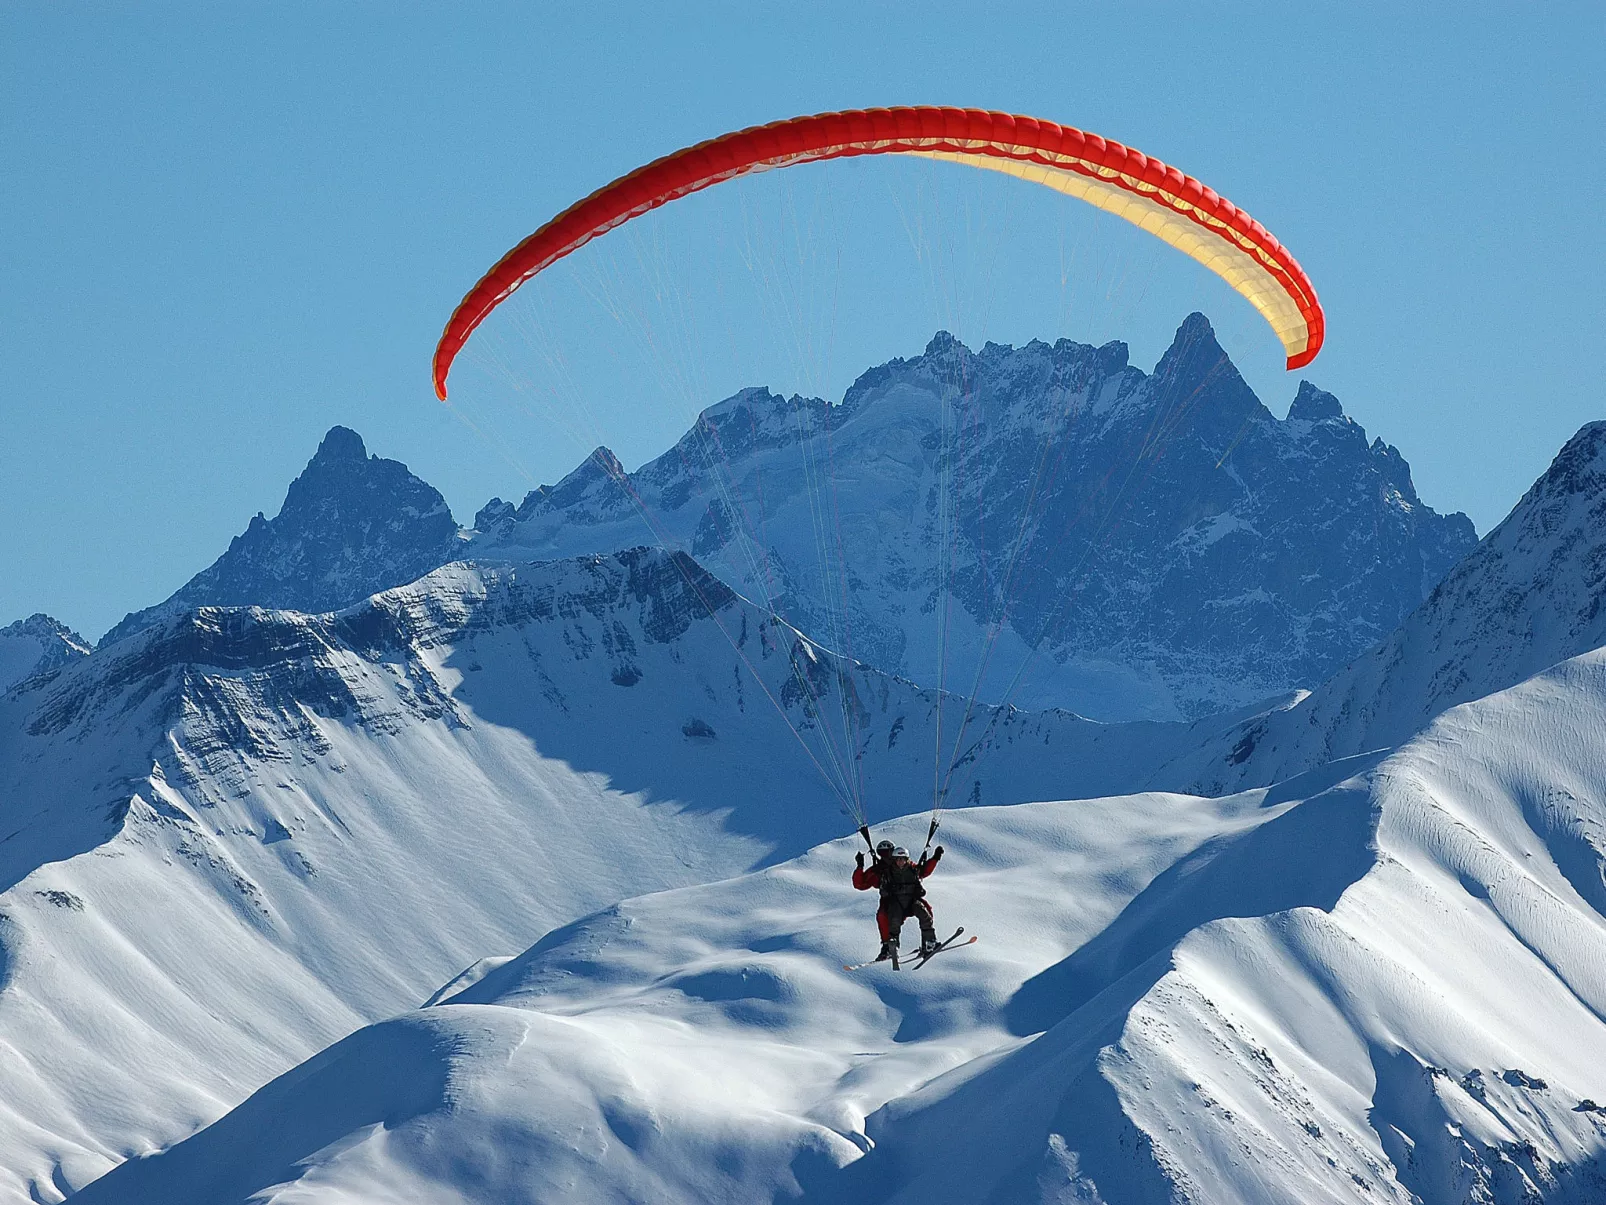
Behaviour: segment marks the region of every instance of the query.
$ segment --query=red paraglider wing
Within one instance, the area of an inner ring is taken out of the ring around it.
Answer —
[[[436,395],[444,400],[451,363],[473,331],[499,303],[531,277],[598,236],[665,203],[741,175],[801,163],[868,154],[914,154],[1007,173],[1063,191],[1126,219],[1188,254],[1227,281],[1265,317],[1285,347],[1289,370],[1308,364],[1319,352],[1324,338],[1324,316],[1311,281],[1295,259],[1257,221],[1195,179],[1122,144],[1055,123],[1000,112],[921,106],[819,114],[750,128],[677,151],[617,179],[564,211],[512,249],[477,283],[455,310],[436,349],[433,368]]]

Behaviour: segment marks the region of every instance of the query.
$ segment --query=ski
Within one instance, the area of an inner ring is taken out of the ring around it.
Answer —
[[[844,964],[843,970],[847,972],[854,972],[884,962],[891,961],[893,971],[901,970],[899,955],[895,946],[889,955],[877,957],[858,964]]]
[[[911,970],[918,970],[938,954],[950,949],[959,948],[973,944],[978,940],[977,935],[973,935],[963,942],[958,940],[964,932],[964,928],[960,927],[952,936],[941,943],[928,954],[918,959],[912,966]]]
[[[843,970],[847,972],[854,972],[889,960],[893,962],[893,969],[899,969],[896,957],[887,958],[879,957],[856,964],[843,964]]]
[[[974,943],[979,939],[974,935],[964,941],[957,940],[966,932],[962,925],[951,936],[941,943],[928,955],[922,956],[916,955],[916,960],[911,964],[911,969],[918,969],[937,954],[949,949],[963,947]],[[893,970],[897,971],[902,969],[897,950],[895,948],[889,958],[878,957],[858,964],[844,964],[843,970],[847,972],[855,972],[880,963],[890,961]]]

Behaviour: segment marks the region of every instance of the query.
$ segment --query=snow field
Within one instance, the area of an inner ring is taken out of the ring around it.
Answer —
[[[1372,864],[1331,905],[1212,920],[1190,931],[1163,961],[1127,962],[1134,970],[1000,1067],[995,1081],[1022,1086],[994,1104],[1001,1124],[984,1146],[990,1154],[1031,1102],[1058,1095],[1064,1102],[1044,1146],[1079,1153],[1075,1168],[1032,1162],[1027,1138],[1018,1165],[1060,1187],[1103,1184],[1110,1200],[1164,1200],[1174,1186],[1199,1201],[1352,1201],[1390,1199],[1434,1202],[1602,1199],[1606,1118],[1580,1106],[1606,1086],[1606,1037],[1601,1026],[1602,920],[1561,871],[1567,849],[1525,825],[1526,800],[1570,782],[1571,824],[1599,830],[1606,787],[1600,738],[1606,653],[1597,651],[1501,694],[1455,710],[1374,770],[1351,836],[1365,839]],[[947,1199],[943,1188],[984,1153],[938,1142],[945,1153],[894,1200]],[[955,1130],[977,1098],[935,1100],[912,1119],[914,1151]],[[1099,1008],[1125,985],[1130,995],[1154,983],[1115,1026]],[[1088,1119],[1112,1108],[1127,1131],[1090,1132]],[[1342,861],[1338,832],[1311,847]],[[1353,789],[1342,785],[1299,805],[1304,810]],[[999,1199],[1033,1199],[1017,1182]],[[1095,1055],[1086,1036],[1108,1027]],[[1142,1147],[1140,1167],[1119,1158]]]
[[[1019,1045],[1003,1014],[1020,981],[1097,932],[1159,871],[1209,838],[1256,822],[1256,796],[1213,802],[1158,795],[953,813],[942,831],[949,853],[930,883],[944,933],[962,920],[982,941],[901,976],[882,966],[846,976],[840,964],[875,946],[874,893],[856,894],[846,882],[854,843],[839,841],[782,865],[728,882],[643,896],[556,931],[438,1007],[466,1032],[510,1013],[543,1018],[520,1032],[518,1057],[469,1057],[454,1063],[453,1084],[473,1084],[471,1098],[502,1101],[510,1115],[478,1116],[463,1100],[407,1121],[382,1138],[388,1161],[410,1168],[412,1199],[451,1199],[460,1189],[428,1152],[478,1149],[491,1126],[505,1162],[516,1148],[519,1174],[480,1185],[463,1200],[758,1199],[827,1183],[872,1144],[864,1120],[889,1100]],[[169,1155],[107,1179],[129,1201]],[[919,817],[883,830],[897,840],[915,840]],[[162,1179],[158,1195],[185,1200],[189,1185]],[[347,1174],[316,1159],[317,1182]],[[325,1198],[358,1192],[365,1170]],[[209,1129],[183,1145],[199,1150],[213,1139]],[[576,1129],[576,1108],[599,1120]],[[597,1048],[615,1078],[599,1078]]]
[[[964,810],[944,822],[949,855],[930,883],[943,933],[962,921],[983,940],[918,972],[836,969],[873,947],[873,898],[845,885],[854,843],[844,839],[736,879],[644,895],[558,929],[439,1005],[349,1038],[401,1046],[406,1026],[429,1026],[447,1087],[433,1105],[399,1093],[382,1122],[306,1135],[271,1168],[244,1175],[225,1128],[241,1115],[274,1132],[281,1117],[344,1107],[339,1080],[321,1080],[316,1097],[291,1073],[173,1151],[121,1167],[84,1194],[86,1201],[354,1202],[387,1192],[412,1201],[488,1202],[859,1200],[877,1202],[1377,1202],[1589,1202],[1602,1199],[1606,1117],[1583,1102],[1606,1097],[1606,1028],[1601,1007],[1606,928],[1588,897],[1599,883],[1579,874],[1579,845],[1606,817],[1606,649],[1452,712],[1392,755],[1360,758],[1276,788],[1215,800],[1160,795]],[[894,840],[919,841],[922,816],[882,827]]]
[[[672,592],[637,596],[621,560],[598,558],[550,566],[449,566],[339,618],[249,610],[205,611],[129,638],[39,685],[0,697],[0,796],[6,803],[0,866],[0,1042],[19,1053],[0,1062],[0,1201],[59,1200],[128,1156],[172,1145],[354,1029],[416,1006],[482,956],[521,950],[549,929],[641,892],[716,879],[793,856],[849,827],[808,755],[717,627],[704,617],[675,634]],[[855,691],[859,770],[878,819],[929,800],[935,698],[903,683],[814,651],[828,697],[812,714],[794,699],[789,714],[817,752],[842,739],[836,691]],[[1027,799],[1078,771],[1107,778],[1122,771],[1125,757],[1084,758],[1080,751],[1114,731],[1070,716],[1011,714],[1000,721],[971,764],[991,799]],[[778,698],[796,680],[789,651],[735,600],[721,618],[737,634],[748,621],[747,653]],[[1174,739],[1186,728],[1147,725],[1118,748],[1141,748],[1151,727]],[[866,956],[857,941],[833,963]],[[716,735],[687,735],[696,718]]]

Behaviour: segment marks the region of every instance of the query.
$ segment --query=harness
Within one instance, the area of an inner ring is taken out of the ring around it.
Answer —
[[[884,903],[896,905],[900,911],[907,913],[912,904],[926,895],[918,866],[912,863],[900,864],[889,859],[878,865],[880,895]]]

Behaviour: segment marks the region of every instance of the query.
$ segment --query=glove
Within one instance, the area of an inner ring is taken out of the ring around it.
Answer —
[[[933,861],[941,859],[944,854],[944,847],[940,844],[935,848]]]
[[[857,852],[855,856],[856,865],[857,869],[861,871],[864,869],[865,857],[863,852]]]

